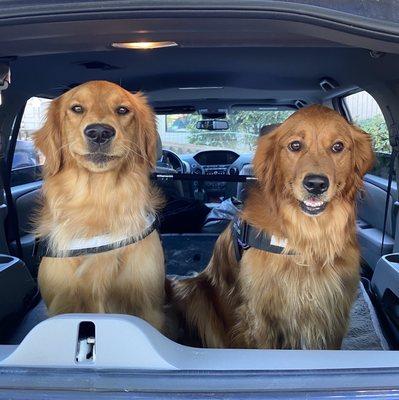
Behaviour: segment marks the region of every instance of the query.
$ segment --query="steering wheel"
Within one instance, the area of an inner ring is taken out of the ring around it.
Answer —
[[[161,161],[177,171],[179,173],[184,173],[185,169],[185,167],[183,162],[177,154],[172,151],[167,149],[163,149],[162,152],[162,157]]]

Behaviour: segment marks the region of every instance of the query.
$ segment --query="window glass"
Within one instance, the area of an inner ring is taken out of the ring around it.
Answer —
[[[391,147],[389,141],[389,135],[387,125],[380,108],[378,104],[372,96],[365,91],[362,91],[345,97],[345,103],[349,112],[352,122],[371,135],[377,160],[373,170],[369,173],[382,177],[387,178],[389,169],[389,155],[391,151]]]
[[[160,115],[158,117],[158,128],[163,144],[163,148],[173,151],[178,154],[194,154],[201,150],[223,149],[234,150],[241,153],[246,152],[253,152],[255,149],[260,130],[264,127],[272,126],[281,123],[295,111],[291,110],[277,110],[263,109],[249,110],[233,110],[225,117],[230,127],[226,130],[205,130],[197,129],[196,125],[202,118],[199,113]]]
[[[35,149],[33,141],[33,133],[43,126],[45,119],[46,112],[51,100],[37,97],[33,97],[27,101],[22,118],[16,144],[12,162],[11,181],[11,186],[15,186],[33,182],[41,179],[41,166],[44,161],[44,156]]]
[[[21,122],[20,129],[18,135],[13,159],[12,168],[14,170],[42,165],[44,161],[44,157],[35,150],[33,142],[33,133],[35,132],[43,126],[45,117],[46,111],[51,100],[35,97],[31,97],[27,102]]]

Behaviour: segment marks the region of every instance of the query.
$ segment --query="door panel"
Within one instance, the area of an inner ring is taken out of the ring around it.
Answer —
[[[364,182],[364,191],[359,195],[357,205],[357,231],[362,257],[369,267],[374,270],[378,260],[381,256],[381,246],[383,233],[384,215],[387,190],[387,180],[373,175],[366,175]],[[396,183],[393,183],[390,197],[384,243],[383,254],[393,253],[395,231],[395,224],[397,209],[395,201],[397,194],[397,188]]]
[[[37,269],[36,260],[34,260],[33,253],[35,240],[33,232],[33,218],[39,204],[41,195],[41,190],[42,182],[40,181],[35,182],[13,187],[11,191],[14,203],[16,208],[18,219],[18,229],[25,263],[33,276],[37,276]],[[14,226],[14,232],[12,229],[9,233],[10,243],[9,242],[10,250],[14,253],[16,250],[16,231]]]

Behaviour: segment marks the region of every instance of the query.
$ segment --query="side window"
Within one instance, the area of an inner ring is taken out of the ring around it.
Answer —
[[[42,154],[38,153],[34,147],[32,134],[42,127],[44,122],[46,111],[51,101],[52,100],[36,97],[32,97],[27,101],[21,123],[16,143],[13,159],[11,181],[13,186],[30,182],[40,179],[40,166],[44,163],[44,158]]]
[[[363,91],[344,97],[345,104],[350,115],[352,122],[371,135],[376,156],[376,162],[374,168],[370,173],[379,177],[388,178],[389,166],[391,147],[389,141],[389,135],[387,125],[380,108],[375,100],[370,94],[365,91]]]

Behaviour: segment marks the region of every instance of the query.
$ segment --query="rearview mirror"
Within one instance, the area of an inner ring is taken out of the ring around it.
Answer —
[[[229,125],[228,121],[224,120],[206,119],[208,120],[201,120],[196,123],[196,128],[200,130],[227,130],[229,129]]]

